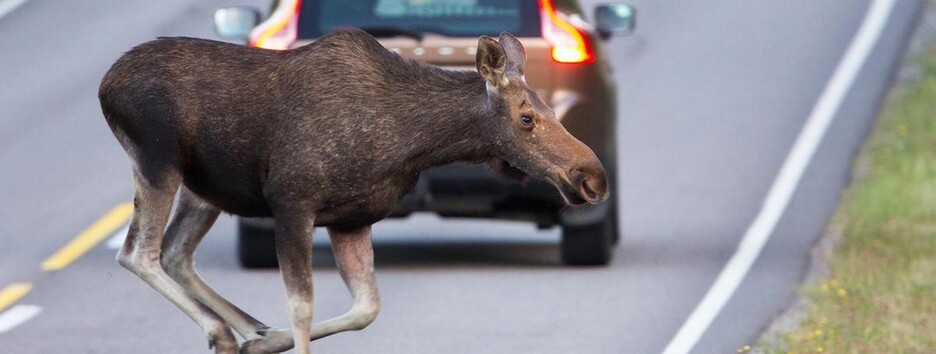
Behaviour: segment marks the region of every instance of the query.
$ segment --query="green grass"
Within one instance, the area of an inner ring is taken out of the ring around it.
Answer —
[[[868,172],[856,180],[846,193],[833,222],[843,229],[843,238],[831,258],[832,277],[818,284],[807,285],[802,291],[810,302],[808,315],[798,328],[763,348],[767,353],[936,353],[936,49],[923,55],[920,64],[922,75],[920,79],[893,91],[887,99],[877,128],[863,148],[859,160],[869,164]]]

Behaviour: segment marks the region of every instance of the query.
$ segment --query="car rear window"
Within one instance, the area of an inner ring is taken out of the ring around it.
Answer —
[[[538,6],[535,1],[527,0],[317,0],[302,1],[299,19],[298,30],[299,38],[314,38],[339,27],[358,27],[368,29],[381,29],[380,33],[391,33],[386,29],[397,29],[409,32],[430,32],[455,37],[476,37],[482,35],[496,35],[503,31],[508,31],[519,37],[539,35],[540,30]]]

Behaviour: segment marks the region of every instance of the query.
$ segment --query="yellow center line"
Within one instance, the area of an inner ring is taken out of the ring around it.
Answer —
[[[24,296],[32,289],[32,285],[28,283],[15,283],[8,286],[2,290],[0,290],[0,313],[8,307],[16,302]]]
[[[115,207],[99,220],[80,233],[70,242],[44,261],[41,266],[42,270],[47,271],[57,271],[65,268],[103,240],[129,220],[133,211],[133,204],[128,202]]]

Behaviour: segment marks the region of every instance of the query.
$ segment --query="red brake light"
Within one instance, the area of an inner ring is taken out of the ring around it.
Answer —
[[[568,22],[561,14],[556,11],[552,0],[539,0],[542,23],[543,37],[553,45],[552,53],[552,57],[556,62],[563,63],[584,63],[594,61],[594,56],[589,42],[585,35],[577,28]]]
[[[253,30],[250,36],[250,46],[275,50],[286,50],[294,43],[297,37],[297,28],[298,12],[301,0],[283,0],[274,11],[269,18]]]

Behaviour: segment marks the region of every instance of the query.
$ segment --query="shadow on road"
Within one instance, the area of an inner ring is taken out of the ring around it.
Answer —
[[[375,261],[377,269],[398,268],[423,268],[492,267],[527,267],[536,268],[560,266],[558,230],[538,230],[531,223],[469,219],[442,219],[433,215],[415,214],[405,219],[386,220],[374,226],[374,241]],[[316,267],[334,267],[334,262],[328,242],[324,232],[317,232],[313,258]]]
[[[495,266],[500,267],[551,267],[560,265],[559,260],[558,245],[551,243],[544,243],[500,241],[496,242],[457,241],[453,242],[406,242],[394,243],[382,242],[374,244],[375,254],[375,266],[380,269],[392,268],[431,267]],[[335,267],[334,259],[329,246],[316,244],[313,258],[315,267]]]

